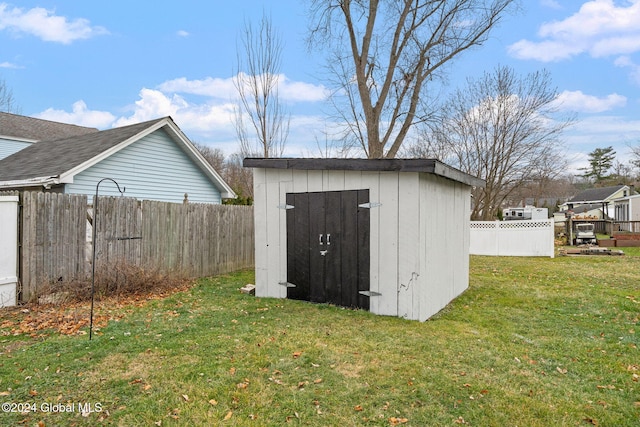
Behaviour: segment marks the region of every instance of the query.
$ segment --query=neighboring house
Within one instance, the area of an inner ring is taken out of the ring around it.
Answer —
[[[64,138],[98,132],[98,129],[50,121],[8,113],[0,112],[0,160],[27,147],[36,142],[44,140],[51,140]]]
[[[562,211],[572,211],[575,215],[590,216],[598,216],[599,219],[606,218],[612,218],[614,215],[614,200],[628,196],[634,193],[633,189],[626,185],[618,185],[609,187],[595,188],[585,190],[571,198],[559,208]],[[601,213],[598,215],[598,209]]]
[[[614,201],[614,219],[617,221],[640,221],[640,195],[636,194],[621,198]]]
[[[169,116],[159,119],[102,131],[95,131],[59,139],[40,140],[0,160],[0,190],[36,190],[89,195],[90,201],[95,193],[97,183],[104,178],[111,178],[117,181],[121,188],[126,188],[125,196],[141,199],[183,203],[186,194],[189,202],[206,203],[221,203],[222,199],[236,197],[235,193],[204,158]],[[114,183],[106,182],[100,186],[100,195],[120,195]]]

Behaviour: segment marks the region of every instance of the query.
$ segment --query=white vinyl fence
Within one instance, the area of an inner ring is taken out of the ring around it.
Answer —
[[[16,306],[17,270],[17,234],[18,196],[0,196],[0,307]]]
[[[504,256],[543,256],[554,257],[554,225],[552,220],[521,220],[517,221],[471,221],[470,226],[470,254],[475,255]]]

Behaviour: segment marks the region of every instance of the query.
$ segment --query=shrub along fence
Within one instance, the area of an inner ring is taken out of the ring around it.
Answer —
[[[254,266],[254,238],[253,207],[203,204],[180,204],[139,200],[123,197],[99,197],[96,236],[96,271],[120,263],[193,277],[204,277]],[[93,210],[86,196],[35,192],[25,192],[21,194],[19,273],[22,285],[20,300],[27,301],[35,296],[40,285],[54,281],[86,280],[91,275]]]

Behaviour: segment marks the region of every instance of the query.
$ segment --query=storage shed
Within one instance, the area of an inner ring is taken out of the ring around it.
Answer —
[[[245,158],[243,165],[254,169],[256,296],[297,299],[367,309],[373,313],[424,321],[439,311],[468,287],[469,263],[469,221],[472,186],[483,186],[485,182],[432,159],[275,159]]]

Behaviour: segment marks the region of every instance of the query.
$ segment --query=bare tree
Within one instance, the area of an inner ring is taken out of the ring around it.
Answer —
[[[225,173],[224,178],[231,186],[238,196],[238,197],[234,203],[239,204],[253,204],[253,171],[249,168],[242,167],[242,161],[244,156],[239,153],[234,153],[225,161]]]
[[[336,77],[334,99],[338,116],[346,123],[345,144],[359,144],[369,158],[395,157],[413,125],[424,120],[429,113],[426,93],[427,83],[439,73],[442,67],[471,47],[480,45],[487,39],[490,29],[498,23],[503,13],[514,0],[311,0],[312,23],[309,39],[310,47],[333,48],[329,69]]]
[[[13,93],[11,89],[7,87],[5,80],[0,79],[0,111],[4,112],[13,113],[19,114],[20,109],[16,103]]]
[[[226,200],[225,203],[234,204],[252,204],[253,198],[253,185],[252,170],[242,166],[242,160],[244,156],[239,153],[235,153],[226,158],[222,150],[198,143],[194,143],[194,145],[208,162],[232,188],[238,197],[235,199]]]
[[[205,159],[221,176],[224,176],[225,162],[225,157],[223,152],[220,148],[216,148],[200,143],[194,142],[193,144],[198,151],[202,154]]]
[[[483,77],[475,81],[469,79],[467,87],[457,90],[442,108],[443,119],[431,123],[425,132],[424,139],[427,143],[412,147],[413,154],[422,157],[432,157],[434,152],[443,160],[467,173],[486,180],[486,187],[473,189],[474,200],[471,219],[491,220],[496,218],[504,200],[516,189],[535,182],[543,186],[566,170],[566,158],[560,154],[560,137],[563,130],[574,122],[572,117],[557,117],[556,89],[552,88],[549,73],[544,71],[529,74],[525,77],[518,77],[513,70],[507,67],[499,67],[492,73],[485,73]]]
[[[235,113],[235,125],[242,155],[261,155],[266,158],[282,156],[289,130],[290,116],[284,109],[279,100],[278,85],[282,77],[279,73],[281,64],[282,41],[279,35],[273,28],[270,18],[263,14],[257,29],[246,21],[237,55],[237,70],[234,82],[240,101]]]

